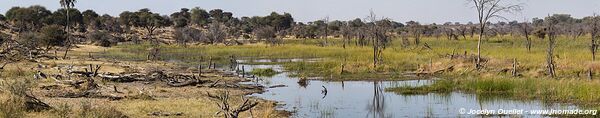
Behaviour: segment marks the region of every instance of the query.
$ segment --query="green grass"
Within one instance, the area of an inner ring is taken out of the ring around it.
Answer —
[[[399,94],[418,94],[437,93],[443,93],[450,92],[454,90],[455,83],[450,80],[444,79],[440,80],[438,80],[433,83],[434,84],[423,86],[418,86],[414,87],[410,86],[401,86],[389,88],[386,88],[386,91],[392,91]]]
[[[382,65],[374,68],[372,64],[372,49],[368,46],[356,46],[351,42],[347,48],[342,48],[341,39],[329,39],[331,45],[322,47],[317,44],[323,39],[294,39],[286,40],[285,44],[281,46],[253,45],[232,46],[214,45],[194,45],[186,47],[174,45],[161,45],[161,56],[163,60],[183,60],[193,65],[200,64],[206,65],[209,58],[221,65],[228,65],[229,56],[234,56],[240,59],[263,59],[318,58],[323,59],[315,63],[305,63],[277,62],[283,64],[286,69],[293,70],[301,70],[299,74],[305,76],[334,77],[332,79],[395,79],[402,78],[402,73],[420,69],[431,63],[443,63],[439,66],[456,65],[459,60],[450,60],[446,55],[453,52],[457,54],[475,54],[477,42],[475,37],[464,40],[455,40],[437,39],[433,37],[423,38],[419,46],[412,45],[408,47],[402,47],[400,40],[393,40],[383,53],[384,60]],[[513,58],[519,62],[519,68],[525,77],[538,77],[543,76],[545,62],[547,42],[541,39],[533,39],[533,46],[531,51],[527,51],[525,47],[525,41],[518,37],[503,36],[486,39],[482,45],[482,56],[492,60],[486,63],[487,71],[496,71],[503,68],[511,68]],[[574,40],[563,37],[559,38],[555,54],[558,68],[558,75],[563,78],[569,78],[578,77],[588,69],[593,68],[596,73],[600,73],[600,63],[591,62],[591,54],[588,47],[589,38],[585,37]],[[138,60],[145,60],[150,45],[145,43],[140,45],[119,45],[107,52],[103,57],[115,59]],[[423,44],[429,45],[433,50],[424,49]],[[342,72],[341,65],[345,65]],[[464,64],[473,64],[465,61]],[[462,67],[468,69],[469,65]]]
[[[578,39],[573,39],[561,37],[557,40],[555,52],[555,60],[557,67],[557,78],[551,78],[545,75],[547,40],[533,38],[533,47],[529,52],[525,47],[525,41],[522,37],[502,36],[485,39],[482,44],[482,56],[488,60],[483,70],[475,71],[472,61],[467,58],[451,59],[446,56],[451,53],[472,55],[476,54],[477,37],[469,37],[465,40],[450,40],[432,37],[427,37],[421,40],[421,44],[417,46],[413,44],[408,47],[402,47],[399,39],[394,39],[390,45],[383,52],[383,63],[375,68],[372,64],[372,49],[368,46],[363,47],[350,44],[346,48],[342,48],[341,39],[329,39],[330,45],[324,47],[318,46],[323,39],[296,39],[286,40],[283,46],[271,46],[256,44],[237,46],[209,45],[197,45],[185,47],[173,45],[162,45],[161,58],[168,59],[183,60],[189,63],[206,64],[209,57],[222,65],[228,64],[228,57],[233,55],[242,59],[319,58],[319,62],[277,62],[284,66],[286,70],[294,72],[292,76],[322,77],[326,79],[337,80],[360,80],[379,79],[396,80],[407,79],[402,73],[422,70],[429,71],[453,65],[456,69],[438,75],[449,79],[438,80],[432,86],[391,88],[387,90],[407,94],[420,94],[432,92],[445,93],[457,90],[474,93],[479,95],[498,94],[519,99],[539,99],[547,101],[575,103],[595,107],[600,106],[600,84],[598,80],[587,80],[585,72],[592,69],[597,79],[600,74],[600,62],[593,62],[589,47],[589,36],[583,36]],[[150,45],[144,44],[142,45],[121,45],[108,51],[105,57],[117,59],[144,60]],[[517,77],[512,77],[503,70],[512,69],[512,62],[515,58],[518,62],[518,72],[523,76]],[[423,48],[425,43],[432,48],[431,50]]]
[[[400,94],[414,94],[437,93],[447,93],[455,90],[482,95],[501,95],[515,99],[537,99],[548,102],[555,102],[574,103],[588,107],[592,107],[600,105],[600,90],[596,89],[600,87],[600,81],[594,80],[560,79],[562,80],[552,79],[525,78],[499,77],[487,78],[465,77],[463,78],[438,80],[430,85],[414,87],[402,86],[385,89]]]
[[[253,69],[250,73],[257,76],[266,77],[271,77],[279,73],[279,72],[276,71],[271,68],[262,69],[260,68],[255,68],[257,69]]]

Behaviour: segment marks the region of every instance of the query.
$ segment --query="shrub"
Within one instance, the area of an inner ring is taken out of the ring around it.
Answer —
[[[40,36],[41,36],[39,41],[40,41],[42,45],[49,46],[61,46],[65,45],[66,39],[66,33],[63,29],[63,27],[56,25],[47,25],[49,26],[44,26],[40,31]]]
[[[90,103],[89,102],[85,102],[81,104],[81,110],[78,115],[80,115],[77,117],[84,118],[127,118],[129,117],[116,109],[112,107],[92,107]]]
[[[11,96],[7,99],[1,102],[0,103],[0,117],[5,118],[21,118],[25,116],[26,112],[25,106],[24,104],[24,100],[20,97],[9,95]]]
[[[95,31],[88,33],[87,39],[88,38],[93,43],[96,45],[104,47],[109,47],[116,44],[117,42],[114,37],[107,32],[105,31]]]
[[[30,80],[26,80],[24,81],[2,81],[2,91],[7,92],[9,93],[8,98],[0,103],[0,117],[5,118],[20,118],[25,116],[27,110],[26,109],[25,101],[24,97],[27,91],[29,91],[31,86],[32,86],[29,81]]]
[[[53,108],[52,112],[55,113],[56,117],[61,118],[69,118],[69,116],[72,111],[71,106],[69,104],[65,103],[58,105],[54,110]]]

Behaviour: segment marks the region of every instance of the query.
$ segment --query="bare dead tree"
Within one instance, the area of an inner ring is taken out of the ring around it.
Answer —
[[[479,28],[479,37],[477,45],[477,58],[476,63],[475,65],[477,69],[481,69],[482,68],[481,61],[481,42],[486,29],[487,23],[490,19],[498,18],[503,19],[507,19],[499,15],[502,12],[510,12],[519,11],[522,9],[521,5],[515,5],[509,4],[505,5],[500,3],[504,0],[468,0],[472,2],[478,14]]]
[[[328,39],[329,31],[329,16],[328,16],[324,18],[323,21],[325,23],[324,26],[325,24],[324,29],[324,42],[323,46],[327,46],[328,44],[327,37]]]
[[[600,17],[598,17],[595,13],[592,17],[587,20],[587,23],[589,27],[589,31],[591,35],[590,49],[592,54],[592,61],[595,61],[597,49],[598,48],[597,39],[595,39],[599,37],[598,33],[600,32]]]
[[[551,77],[555,77],[556,75],[555,65],[554,60],[554,53],[555,41],[557,37],[558,33],[558,28],[556,28],[556,26],[558,23],[559,22],[553,19],[550,19],[546,21],[547,29],[548,40],[547,57],[547,65],[546,65],[548,73]]]
[[[462,25],[458,28],[459,35],[460,34],[463,38],[464,39],[466,40],[467,38],[466,37],[468,28],[466,26]]]
[[[217,112],[216,115],[223,113],[225,118],[237,118],[239,117],[239,113],[247,111],[258,105],[258,102],[251,101],[241,96],[241,100],[243,100],[242,104],[237,107],[238,108],[233,108],[231,104],[229,103],[230,97],[228,92],[227,91],[223,91],[225,92],[222,92],[217,95],[213,95],[209,93],[206,94],[217,103],[217,105],[220,109],[221,110]]]
[[[530,23],[524,22],[518,25],[519,30],[522,34],[523,35],[525,36],[526,42],[526,47],[529,52],[531,49],[532,44],[530,36],[533,29],[529,24]]]
[[[373,53],[373,64],[375,69],[383,60],[383,51],[385,48],[386,44],[390,42],[390,38],[386,35],[386,31],[387,33],[389,28],[388,28],[384,26],[380,26],[376,21],[378,21],[376,14],[372,11],[371,11],[369,16],[367,16],[366,20],[372,23],[368,28],[368,36],[371,40],[372,41]]]

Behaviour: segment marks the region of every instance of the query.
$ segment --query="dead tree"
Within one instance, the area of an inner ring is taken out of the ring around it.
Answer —
[[[597,49],[598,48],[597,39],[595,39],[599,37],[598,32],[600,32],[600,17],[594,14],[594,16],[593,16],[587,20],[587,24],[588,24],[590,29],[589,31],[591,35],[590,49],[592,54],[592,61],[595,61]]]
[[[324,18],[323,21],[325,26],[324,27],[324,42],[323,46],[327,46],[328,44],[327,37],[328,39],[329,31],[329,24],[328,26],[329,22],[329,16],[328,16]]]
[[[384,26],[380,26],[377,22],[377,17],[376,15],[372,10],[367,18],[368,21],[372,22],[371,26],[369,26],[368,33],[370,38],[372,42],[373,52],[373,62],[374,68],[378,67],[376,66],[382,63],[383,59],[383,51],[385,48],[386,44],[390,41],[388,36],[386,34],[387,30],[389,29]]]
[[[518,67],[517,59],[515,58],[514,57],[513,62],[512,68],[513,68],[511,73],[513,74],[511,75],[515,77],[519,75],[518,74],[517,68],[518,70],[517,65]]]
[[[547,58],[547,65],[546,65],[548,73],[551,77],[555,77],[555,66],[556,68],[554,61],[554,53],[555,41],[557,37],[557,32],[556,24],[559,22],[553,19],[549,19],[548,21],[547,19],[547,31],[548,39]]]
[[[530,36],[533,29],[532,28],[529,24],[530,23],[525,22],[524,23],[520,23],[518,26],[518,27],[523,35],[525,36],[526,41],[526,45],[527,51],[530,51],[531,49],[532,44]]]
[[[477,56],[476,63],[475,65],[478,70],[482,68],[481,61],[481,44],[485,31],[487,24],[490,19],[496,18],[507,19],[499,15],[502,12],[507,12],[520,11],[522,6],[518,5],[504,5],[500,3],[503,0],[468,0],[473,2],[474,8],[476,8],[477,14],[478,12],[479,30],[479,37],[477,45]]]
[[[247,111],[258,105],[258,102],[252,101],[251,101],[248,99],[244,98],[244,96],[241,96],[242,104],[238,106],[240,107],[235,108],[231,107],[234,106],[229,103],[230,97],[228,92],[227,91],[223,91],[225,92],[222,92],[217,95],[213,95],[209,93],[207,93],[208,96],[215,101],[220,110],[214,115],[222,114],[220,113],[224,114],[224,117],[227,118],[237,118],[239,117],[239,113]]]

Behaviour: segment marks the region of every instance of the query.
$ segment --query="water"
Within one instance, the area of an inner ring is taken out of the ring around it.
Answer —
[[[277,71],[284,72],[271,77],[262,77],[260,81],[250,82],[267,86],[280,85],[287,85],[287,87],[268,88],[265,93],[250,95],[256,97],[281,102],[277,109],[294,112],[293,117],[304,118],[324,117],[355,118],[379,118],[416,117],[480,117],[477,115],[465,115],[460,113],[462,108],[466,111],[483,109],[496,110],[502,109],[507,110],[516,109],[521,110],[566,109],[576,109],[577,107],[570,105],[547,104],[539,101],[528,101],[512,100],[498,96],[480,96],[458,92],[454,92],[443,94],[401,95],[391,92],[386,92],[384,89],[388,87],[401,86],[418,86],[430,84],[432,80],[391,81],[383,81],[379,82],[369,81],[357,81],[335,82],[312,80],[308,81],[306,86],[298,84],[298,78],[288,77],[289,73],[284,71],[280,65],[244,65],[245,69],[250,71],[254,68],[272,68]],[[525,113],[520,117],[545,117],[538,115],[532,115]],[[327,94],[323,92],[324,88],[327,88]]]

